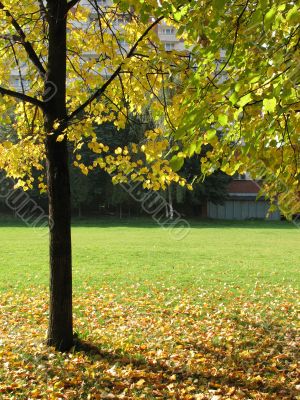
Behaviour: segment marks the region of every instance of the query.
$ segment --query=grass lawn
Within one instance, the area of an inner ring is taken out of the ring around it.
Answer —
[[[97,346],[93,353],[81,352],[70,354],[49,353],[42,343],[47,325],[48,239],[45,231],[35,231],[16,221],[0,221],[0,360],[0,397],[4,399],[52,398],[71,399],[119,399],[227,399],[300,399],[300,390],[297,339],[300,332],[297,316],[300,287],[299,230],[289,223],[242,222],[195,222],[184,239],[176,242],[168,230],[161,229],[149,220],[122,220],[105,219],[97,221],[75,221],[73,228],[74,302],[75,328],[83,339]]]
[[[109,284],[125,287],[138,283],[143,287],[149,283],[162,283],[179,287],[219,288],[226,284],[252,288],[258,284],[267,284],[290,285],[295,288],[300,288],[300,264],[299,249],[300,231],[289,223],[246,222],[242,223],[218,223],[204,222],[194,223],[188,235],[182,240],[176,241],[168,230],[162,229],[150,220],[141,222],[137,219],[129,221],[107,220],[93,222],[89,221],[75,222],[72,233],[73,243],[74,284],[77,290],[87,286]],[[0,225],[0,290],[26,287],[30,285],[48,285],[48,237],[46,231],[37,231],[23,226],[18,222],[15,227],[7,223]]]

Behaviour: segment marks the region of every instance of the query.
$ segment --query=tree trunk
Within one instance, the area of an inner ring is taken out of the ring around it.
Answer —
[[[168,187],[168,200],[169,216],[171,220],[173,220],[174,214],[173,202],[171,186],[170,184]]]
[[[53,124],[66,116],[66,26],[67,0],[48,0],[47,5],[49,28],[48,61],[44,100],[46,104],[44,112],[45,129],[47,134],[46,143],[47,169],[47,177],[49,204],[50,232],[50,295],[49,322],[47,344],[53,346],[57,349],[63,351],[69,350],[73,345],[72,300],[72,273],[71,250],[71,207],[70,184],[68,165],[68,152],[66,139],[58,143],[56,134],[48,135],[54,130]],[[53,87],[57,88],[54,96],[46,98]]]

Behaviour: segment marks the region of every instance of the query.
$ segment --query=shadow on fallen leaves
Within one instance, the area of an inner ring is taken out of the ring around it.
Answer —
[[[267,291],[256,287],[250,294],[224,289],[218,292],[195,291],[191,293],[183,292],[176,288],[156,288],[152,285],[146,293],[134,287],[122,293],[109,288],[85,291],[75,302],[75,314],[76,328],[81,334],[71,352],[63,354],[45,347],[42,342],[47,324],[46,295],[29,290],[23,293],[5,293],[1,295],[0,317],[1,327],[0,356],[3,361],[0,367],[0,391],[2,399],[143,399],[300,399],[299,362],[299,327],[297,323],[297,305],[295,301],[299,293],[294,290],[275,287]]]

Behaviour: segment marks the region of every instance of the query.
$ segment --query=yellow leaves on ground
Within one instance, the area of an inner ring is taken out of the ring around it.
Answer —
[[[21,398],[54,399],[206,399],[298,399],[300,395],[298,346],[299,330],[297,323],[297,305],[295,301],[300,294],[291,288],[257,286],[252,290],[245,292],[235,287],[224,287],[218,291],[198,290],[189,291],[171,287],[147,284],[147,291],[141,291],[137,285],[121,290],[117,287],[86,288],[74,301],[75,313],[75,328],[90,345],[82,346],[82,351],[65,354],[56,353],[42,344],[47,326],[47,294],[39,289],[29,289],[22,293],[12,292],[3,292],[0,297],[0,358],[0,397],[5,400]]]

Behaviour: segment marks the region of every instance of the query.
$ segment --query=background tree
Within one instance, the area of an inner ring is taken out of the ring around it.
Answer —
[[[174,201],[177,208],[190,215],[201,215],[201,212],[205,214],[206,210],[207,200],[215,204],[223,204],[228,195],[228,186],[232,178],[223,172],[218,170],[205,177],[204,176],[201,170],[201,163],[200,159],[207,153],[208,149],[204,147],[200,155],[196,154],[190,158],[186,159],[183,166],[180,171],[181,175],[185,177],[188,181],[193,182],[193,190],[191,191],[186,188],[186,186],[176,186],[174,190],[175,192]]]

